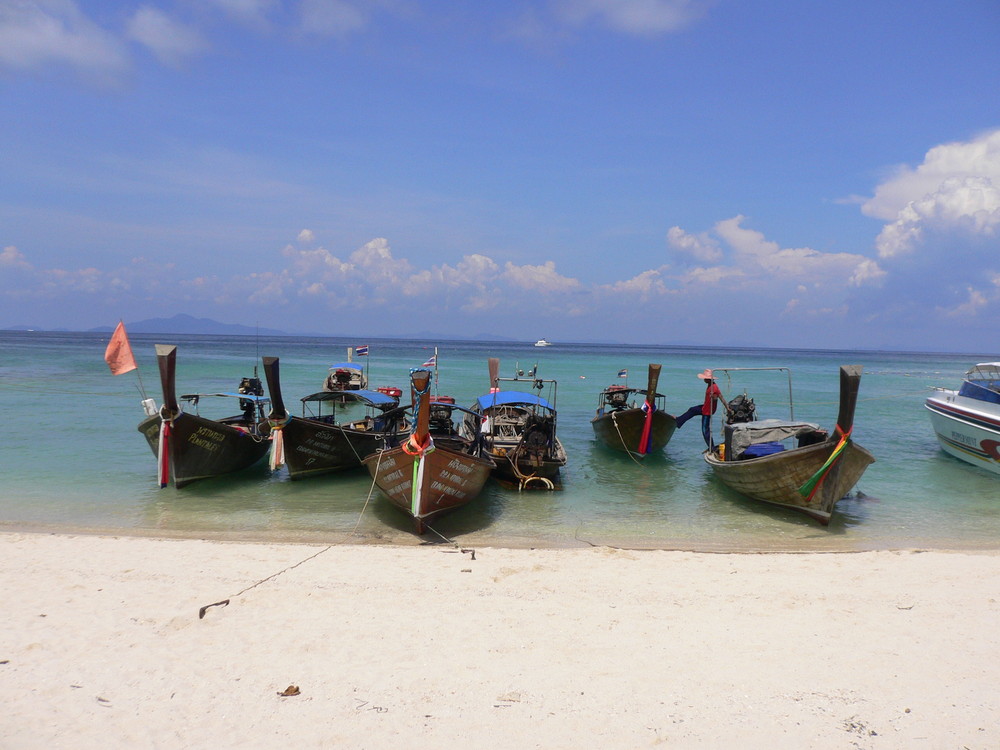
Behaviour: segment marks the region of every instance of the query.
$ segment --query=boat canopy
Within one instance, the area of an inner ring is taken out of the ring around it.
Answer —
[[[329,369],[334,370],[346,369],[361,372],[363,371],[363,368],[356,363],[352,362],[345,362],[331,365]]]
[[[804,434],[816,432],[820,429],[818,425],[811,423],[790,421],[774,419],[768,419],[727,425],[725,429],[728,443],[727,449],[734,458],[752,445],[769,442],[777,442]]]
[[[384,410],[398,405],[398,399],[380,392],[362,389],[354,390],[323,391],[311,394],[300,399],[303,403],[351,400],[363,401],[370,405]]]
[[[545,399],[537,395],[531,393],[516,391],[497,391],[499,392],[484,394],[478,398],[477,402],[480,409],[487,409],[494,406],[513,405],[521,405],[540,406],[551,411],[556,411]]]
[[[959,395],[990,403],[1000,403],[1000,363],[980,363],[971,368],[967,373],[959,391]]]
[[[205,397],[223,397],[243,399],[252,401],[256,403],[265,403],[270,401],[269,397],[265,396],[259,396],[254,394],[233,392],[216,392],[214,393],[186,394],[179,397],[183,400],[196,400]]]
[[[996,387],[1000,386],[1000,362],[982,363],[976,365],[969,370],[966,375],[966,379],[982,383],[988,387]]]

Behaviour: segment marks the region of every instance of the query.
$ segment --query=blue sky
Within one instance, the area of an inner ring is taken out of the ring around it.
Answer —
[[[295,332],[378,337],[433,332],[445,335],[723,345],[997,351],[1000,306],[1000,5],[993,0],[811,3],[800,0],[536,0],[424,2],[413,0],[0,0],[0,325],[85,328],[180,313]]]

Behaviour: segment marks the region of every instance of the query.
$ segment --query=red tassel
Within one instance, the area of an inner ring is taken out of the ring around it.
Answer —
[[[164,488],[169,484],[170,468],[169,451],[170,421],[161,418],[161,425],[158,452],[158,481],[160,488]]]
[[[642,407],[645,412],[645,419],[639,443],[638,450],[639,455],[645,455],[649,453],[651,446],[651,431],[655,406],[647,401]]]

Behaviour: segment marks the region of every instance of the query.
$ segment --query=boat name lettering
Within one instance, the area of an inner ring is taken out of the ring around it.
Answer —
[[[431,484],[431,490],[446,493],[451,497],[459,499],[464,499],[467,495],[465,491],[458,490],[453,487],[444,484],[438,481],[433,481]]]
[[[466,474],[473,472],[473,467],[466,464],[457,459],[452,459],[447,465],[448,469],[454,470]]]
[[[225,439],[225,435],[222,433],[202,425],[191,437],[197,437],[209,439],[220,443]]]
[[[404,493],[408,493],[411,485],[411,480],[406,480],[392,487],[385,489],[384,492],[391,497],[392,496],[397,496]]]
[[[441,474],[441,479],[457,486],[465,486],[467,479],[442,469]]]
[[[403,477],[404,473],[402,469],[398,469],[390,473],[384,475],[382,479],[383,483],[393,482]]]
[[[317,457],[325,458],[329,455],[328,452],[316,450],[310,448],[302,445],[297,445],[294,452]]]
[[[952,438],[955,442],[959,442],[970,447],[978,447],[976,441],[972,436],[968,436],[952,430]]]
[[[187,442],[192,445],[203,449],[212,452],[216,451],[220,449],[220,444],[204,438],[195,433],[188,437]]]

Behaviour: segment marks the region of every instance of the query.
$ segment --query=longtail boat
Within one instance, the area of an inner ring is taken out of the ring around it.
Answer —
[[[429,522],[448,512],[465,505],[478,497],[495,466],[494,461],[482,451],[482,441],[465,439],[455,431],[449,417],[447,426],[442,423],[442,411],[467,411],[447,401],[432,403],[430,392],[430,370],[418,369],[411,372],[414,426],[410,436],[400,446],[381,449],[366,457],[363,462],[371,474],[375,483],[393,504],[413,519],[416,533],[423,534]],[[437,411],[437,417],[432,421],[432,408]],[[436,421],[439,432],[432,428]]]
[[[361,467],[363,459],[385,443],[395,445],[410,435],[410,427],[403,414],[385,415],[398,406],[398,398],[388,394],[364,389],[322,391],[302,397],[302,416],[292,416],[283,402],[280,383],[279,357],[262,357],[263,368],[272,407],[267,416],[271,428],[272,440],[270,464],[272,472],[285,464],[290,478],[294,480],[330,472],[342,471]],[[338,419],[338,414],[351,412],[356,404],[362,406],[366,412],[353,418]]]
[[[236,392],[181,395],[181,400],[186,402],[189,410],[182,409],[176,396],[176,346],[156,344],[156,351],[163,395],[163,405],[158,413],[140,422],[138,429],[145,437],[157,460],[159,485],[164,488],[172,480],[176,488],[180,488],[194,481],[242,470],[261,460],[270,448],[270,427],[264,415],[268,403],[258,378],[243,378]],[[238,401],[242,413],[220,419],[209,419],[198,414],[199,402],[207,397]]]
[[[600,392],[596,415],[591,422],[597,441],[614,450],[623,451],[640,458],[663,449],[671,438],[676,428],[676,419],[665,411],[665,395],[656,392],[662,365],[650,363],[648,367],[647,386],[645,390],[624,385],[612,385]],[[641,396],[641,406],[635,400]]]
[[[466,418],[464,430],[467,437],[482,436],[486,450],[496,463],[494,475],[500,482],[522,489],[556,489],[561,468],[567,463],[567,454],[556,433],[556,381],[537,377],[537,366],[525,373],[516,368],[514,378],[499,377],[499,360],[491,357],[488,362],[491,388],[489,392],[479,397],[472,408],[473,414]],[[519,390],[502,390],[501,382],[525,383],[525,379],[530,383],[529,387],[538,393]],[[542,397],[541,392],[547,388],[549,398]]]
[[[726,424],[724,428],[725,442],[704,452],[704,459],[723,483],[738,492],[752,499],[802,512],[824,525],[829,523],[836,503],[852,489],[875,458],[870,452],[852,440],[854,415],[862,370],[861,366],[841,366],[840,371],[840,399],[837,423],[832,436],[814,424],[794,421],[794,411],[790,420],[767,419],[757,420],[751,400],[748,408],[744,396],[729,401],[732,412],[746,410],[749,421]],[[726,372],[726,368],[717,368],[714,372]]]

